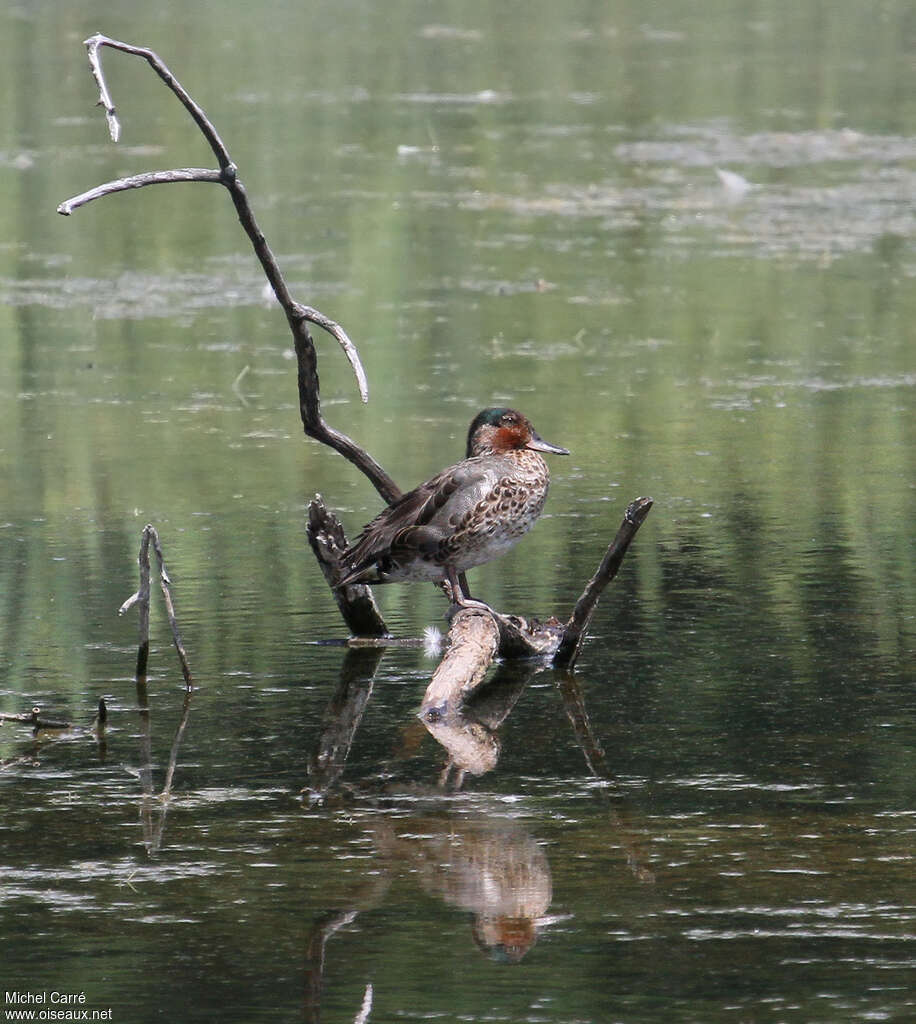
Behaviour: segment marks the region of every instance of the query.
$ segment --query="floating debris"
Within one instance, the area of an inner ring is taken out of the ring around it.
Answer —
[[[737,202],[743,199],[754,186],[746,179],[737,173],[716,167],[715,172],[726,193],[728,200],[732,202]]]

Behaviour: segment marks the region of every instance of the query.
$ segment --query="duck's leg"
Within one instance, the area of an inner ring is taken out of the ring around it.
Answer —
[[[461,605],[466,596],[460,581],[459,574],[455,571],[454,566],[445,566],[449,594],[452,604]]]
[[[467,592],[467,581],[464,573],[458,574],[452,565],[445,567],[453,604],[461,608],[477,608],[492,612],[493,610],[485,602],[471,598]]]

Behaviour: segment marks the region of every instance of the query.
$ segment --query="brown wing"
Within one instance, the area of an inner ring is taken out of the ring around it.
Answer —
[[[450,526],[448,520],[456,515],[463,516],[471,505],[476,504],[487,481],[486,474],[476,460],[468,460],[445,470],[405,495],[398,501],[381,512],[365,527],[361,535],[340,557],[346,571],[338,586],[354,581],[366,570],[390,553],[393,547],[402,553],[432,550],[445,535]]]

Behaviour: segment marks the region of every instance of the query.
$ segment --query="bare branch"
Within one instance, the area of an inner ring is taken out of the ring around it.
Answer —
[[[97,33],[85,41],[93,75],[100,87],[100,104],[105,108],[111,130],[112,118],[116,127],[112,134],[113,141],[118,141],[119,129],[114,104],[106,85],[99,55],[99,48],[106,46],[145,59],[168,88],[174,93],[193,119],[209,144],[221,168],[224,172],[233,166],[228,151],[214,127],[203,111],[194,101],[155,52],[147,48],[134,46]]]
[[[356,377],[361,399],[364,404],[368,402],[368,381],[357,350],[355,346],[343,328],[336,322],[332,320],[314,308],[296,303],[295,308],[304,319],[321,327],[333,336],[338,341],[353,369]]]
[[[393,502],[402,493],[396,484],[359,444],[327,425],[321,414],[316,354],[307,323],[316,323],[337,339],[354,371],[361,400],[368,401],[368,382],[356,348],[341,326],[317,310],[294,301],[277,262],[255,218],[244,187],[225,145],[202,109],[198,106],[155,52],[97,34],[85,41],[92,71],[100,90],[100,103],[106,110],[113,139],[117,140],[120,131],[113,100],[108,89],[101,64],[100,49],[105,46],[144,59],[184,106],[207,141],[219,164],[219,171],[192,168],[136,175],[100,186],[60,204],[57,211],[65,215],[93,200],[116,192],[148,185],[192,181],[221,184],[229,191],[238,216],[273,291],[286,316],[293,335],[299,370],[300,413],[305,434],[334,449],[364,473],[387,502]]]
[[[87,48],[90,66],[92,72],[100,91],[99,105],[104,107],[108,123],[110,136],[113,142],[118,143],[120,136],[120,124],[117,117],[115,107],[108,91],[98,53],[103,37],[98,34],[84,41]]]
[[[651,509],[653,502],[651,498],[641,497],[631,502],[626,511],[624,519],[599,568],[588,584],[577,602],[554,657],[554,664],[560,666],[571,666],[578,656],[585,630],[603,591],[609,582],[616,575],[631,542]]]
[[[180,182],[201,182],[218,184],[222,182],[222,172],[205,168],[181,168],[172,170],[142,173],[106,183],[65,201],[58,206],[57,212],[68,217],[73,211],[97,199],[119,192],[157,184],[170,184]]]
[[[175,648],[178,655],[187,689],[192,690],[193,680],[187,656],[179,632],[170,590],[171,583],[165,566],[159,537],[155,527],[148,523],[142,534],[138,561],[140,568],[140,586],[137,592],[130,596],[119,609],[119,614],[123,614],[135,604],[139,604],[139,642],[136,674],[139,680],[145,678],[149,649],[150,573],[149,544],[152,540],[159,567],[159,580]]]
[[[159,581],[166,608],[167,616],[175,647],[179,657],[187,690],[191,690],[194,685],[186,652],[180,636],[170,590],[171,582],[168,576],[164,563],[163,555],[158,534],[154,527],[150,525],[145,528],[150,532],[159,568]]]

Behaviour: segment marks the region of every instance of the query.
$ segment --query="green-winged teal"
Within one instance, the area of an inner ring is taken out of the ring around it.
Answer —
[[[341,557],[343,575],[338,584],[449,580],[454,601],[463,605],[468,599],[459,584],[458,576],[507,552],[532,526],[544,507],[549,481],[549,470],[540,453],[570,454],[567,450],[544,441],[521,413],[504,407],[481,410],[469,427],[465,460],[442,471],[402,497],[374,518]]]

